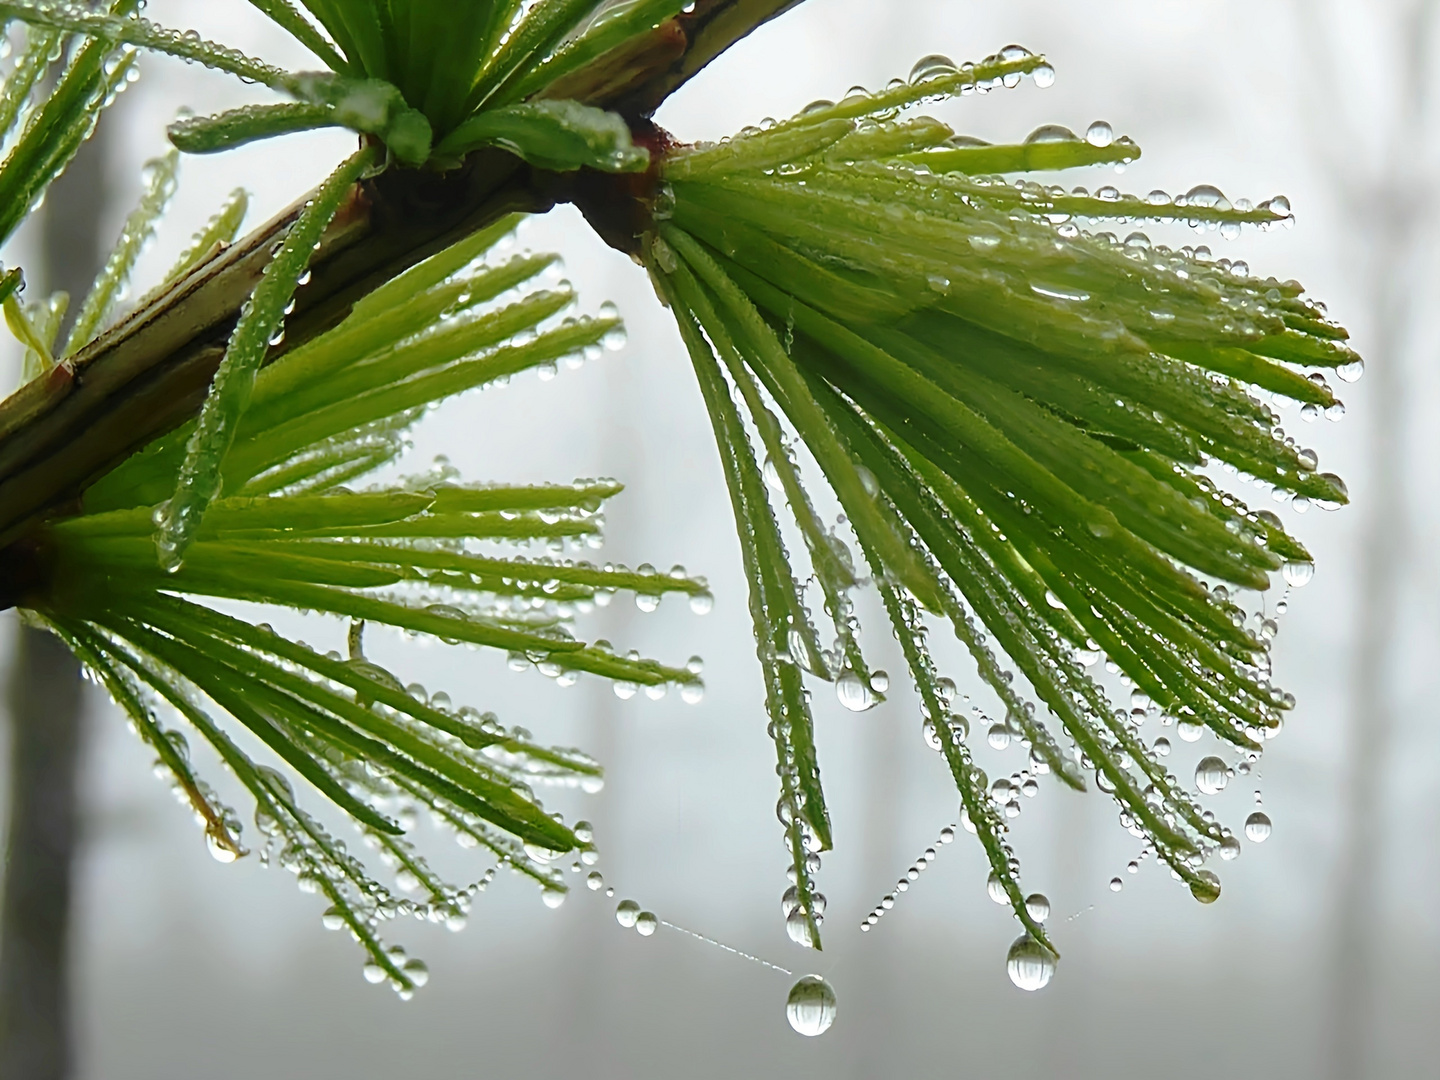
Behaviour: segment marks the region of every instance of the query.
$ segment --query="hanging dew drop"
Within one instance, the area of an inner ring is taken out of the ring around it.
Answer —
[[[1050,904],[1047,897],[1040,893],[1033,893],[1025,899],[1026,910],[1030,917],[1036,921],[1042,923],[1050,916]]]
[[[1053,954],[1028,933],[1016,939],[1007,952],[1006,969],[1010,979],[1017,988],[1029,992],[1039,991],[1049,983],[1056,970],[1056,960]]]
[[[806,948],[814,948],[814,943],[810,927],[809,920],[803,907],[797,907],[786,917],[786,931],[792,942]]]
[[[219,863],[228,864],[235,862],[238,858],[240,853],[236,848],[234,841],[217,828],[213,826],[206,829],[205,836],[207,847],[212,857]]]
[[[987,880],[987,893],[991,900],[997,904],[1004,906],[1009,904],[1009,899],[1004,884],[997,874],[992,871]]]
[[[1269,837],[1272,830],[1272,821],[1267,815],[1259,810],[1249,815],[1245,823],[1245,835],[1252,843],[1264,843]]]
[[[542,901],[547,908],[552,909],[557,909],[563,905],[566,897],[566,892],[559,889],[550,889],[546,888],[541,890],[541,895]]]
[[[786,1002],[786,1017],[793,1030],[806,1037],[816,1037],[827,1031],[833,1024],[837,1011],[837,1000],[833,988],[822,978],[816,975],[807,975],[798,980],[791,988]]]
[[[630,929],[635,927],[640,911],[639,905],[635,902],[627,899],[620,902],[616,907],[615,916],[617,922],[622,928]]]
[[[871,708],[876,702],[870,688],[860,676],[852,670],[846,670],[836,681],[835,685],[837,698],[842,706],[853,712],[863,712]]]
[[[1195,772],[1195,785],[1202,794],[1215,795],[1224,789],[1228,783],[1229,771],[1223,760],[1214,756],[1207,756],[1197,764]]]
[[[1207,904],[1213,903],[1219,898],[1221,891],[1221,884],[1218,876],[1211,871],[1203,869],[1197,872],[1196,879],[1190,886],[1192,894],[1199,902]]]
[[[1358,381],[1363,374],[1365,366],[1363,359],[1357,357],[1352,361],[1338,365],[1335,369],[1337,376],[1343,381],[1350,383]]]
[[[641,937],[650,937],[657,931],[658,919],[654,913],[647,911],[642,911],[637,915],[634,928]]]
[[[1177,730],[1181,739],[1186,742],[1194,742],[1199,740],[1205,729],[1203,723],[1188,718],[1180,720],[1177,726]]]
[[[1282,572],[1283,577],[1287,584],[1295,588],[1303,587],[1313,578],[1314,570],[1314,563],[1306,561],[1294,561],[1285,563]]]

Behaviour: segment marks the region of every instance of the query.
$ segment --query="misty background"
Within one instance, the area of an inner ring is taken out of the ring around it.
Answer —
[[[546,795],[567,817],[593,820],[611,900],[586,890],[578,873],[563,907],[549,911],[532,885],[502,871],[459,934],[425,924],[389,924],[389,936],[430,965],[430,984],[408,1003],[361,980],[362,952],[319,924],[324,902],[252,857],[223,867],[150,768],[152,758],[101,694],[88,687],[73,949],[79,1075],[86,1078],[293,1077],[1003,1077],[1403,1077],[1435,1075],[1440,997],[1440,744],[1437,723],[1440,334],[1426,317],[1434,308],[1440,42],[1429,3],[1406,0],[1088,0],[1083,4],[1014,0],[810,0],[726,54],[664,107],[656,119],[682,139],[714,138],[858,85],[880,87],[929,52],[976,60],[1014,41],[1051,58],[1058,80],[946,103],[932,110],[963,133],[1016,142],[1040,124],[1107,120],[1145,150],[1123,175],[1066,173],[1063,183],[1179,193],[1202,181],[1256,201],[1283,192],[1297,211],[1295,228],[1227,240],[1156,226],[1145,231],[1171,245],[1201,242],[1261,274],[1299,278],[1350,331],[1368,366],[1339,423],[1284,411],[1285,426],[1349,483],[1351,507],[1284,517],[1317,558],[1314,581],[1291,595],[1275,648],[1275,679],[1300,702],[1253,774],[1208,802],[1238,834],[1259,789],[1275,832],[1218,869],[1224,895],[1205,908],[1150,860],[1126,873],[1142,843],[1118,827],[1114,803],[1047,783],[1012,826],[1026,888],[1047,894],[1060,968],[1047,989],[1026,995],[1005,977],[1005,951],[1019,928],[986,894],[984,855],[964,832],[870,933],[858,923],[956,814],[957,798],[943,762],[925,746],[908,680],[873,594],[860,598],[868,651],[893,677],[889,703],[857,716],[816,684],[817,735],[838,848],[824,857],[825,952],[791,944],[779,910],[787,860],[774,814],[776,782],[730,509],[704,409],[677,334],[639,269],[595,238],[569,207],[526,225],[519,244],[562,253],[586,311],[613,299],[627,318],[629,346],[545,383],[531,375],[449,402],[423,421],[402,471],[419,471],[444,452],[469,480],[544,481],[613,474],[628,486],[608,507],[604,558],[707,574],[717,602],[703,618],[675,598],[644,615],[626,597],[577,621],[577,632],[674,663],[705,657],[704,702],[623,700],[589,676],[571,688],[506,667],[505,656],[370,633],[367,648],[405,678],[599,757],[608,769],[603,792]],[[348,135],[310,133],[183,162],[179,195],[135,282],[144,291],[236,184],[252,192],[251,228],[316,184],[353,144]],[[177,108],[209,112],[267,96],[214,72],[146,55],[140,80],[106,118],[104,236],[114,236]],[[783,1017],[790,978],[665,927],[648,939],[617,926],[612,909],[625,897],[678,925],[835,986],[839,1018],[823,1038],[801,1039]],[[146,15],[294,68],[316,63],[241,0],[151,0]],[[457,879],[478,880],[488,863],[432,835],[422,841]],[[962,691],[979,692],[970,662],[939,633],[936,650]],[[992,751],[977,728],[971,740],[990,775],[1020,767],[1024,750]],[[41,240],[31,227],[4,251],[5,264],[33,267]],[[301,633],[322,648],[344,648],[340,622],[310,619]],[[1216,747],[1208,736],[1169,759],[1181,777]],[[18,351],[6,340],[4,387],[13,385]],[[16,637],[13,612],[0,620],[0,652]]]

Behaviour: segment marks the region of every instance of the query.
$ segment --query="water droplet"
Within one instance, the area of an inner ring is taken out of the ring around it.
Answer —
[[[216,826],[209,826],[205,833],[207,847],[212,857],[219,863],[228,864],[235,862],[240,854],[233,839]]]
[[[1188,206],[1211,208],[1219,210],[1227,210],[1231,208],[1230,202],[1218,188],[1212,185],[1200,184],[1191,188],[1184,196],[1184,204]]]
[[[1363,358],[1357,357],[1352,361],[1338,365],[1335,369],[1337,376],[1343,381],[1350,383],[1356,382],[1363,374],[1365,365]]]
[[[1245,823],[1245,836],[1254,843],[1264,843],[1269,837],[1272,830],[1272,823],[1267,814],[1257,810],[1248,816]]]
[[[1228,783],[1229,771],[1223,760],[1214,756],[1207,756],[1198,763],[1195,770],[1195,783],[1200,792],[1207,795],[1214,795],[1224,789]]]
[[[1233,836],[1227,836],[1219,843],[1219,853],[1222,860],[1229,861],[1239,856],[1241,852],[1241,846],[1239,840]]]
[[[932,54],[921,58],[912,68],[909,78],[910,83],[914,84],[931,79],[953,74],[958,70],[953,60],[946,56],[939,54]]]
[[[552,909],[557,909],[564,904],[566,896],[566,892],[562,890],[545,888],[541,890],[541,895],[542,901],[547,908]]]
[[[704,616],[713,609],[714,595],[708,592],[693,594],[690,598],[689,605],[693,614]]]
[[[1047,88],[1053,85],[1056,76],[1055,69],[1049,63],[1042,63],[1034,68],[1031,73],[1035,85],[1040,88]]]
[[[808,918],[802,907],[798,906],[786,917],[786,931],[792,942],[807,948],[813,947],[813,941]]]
[[[1286,217],[1292,216],[1292,210],[1290,202],[1286,196],[1282,195],[1278,195],[1261,204],[1261,209],[1265,209],[1269,210],[1275,214]]]
[[[635,927],[640,911],[639,905],[635,902],[627,899],[620,902],[616,907],[615,916],[617,923],[627,929]]]
[[[1016,939],[1007,952],[1006,969],[1012,983],[1021,990],[1032,992],[1040,990],[1048,984],[1056,971],[1056,960],[1053,954],[1028,933]]]
[[[387,973],[382,965],[372,962],[366,964],[363,969],[363,976],[368,983],[374,984],[378,984],[386,980]]]
[[[1004,885],[998,875],[992,871],[987,879],[987,893],[994,902],[1001,905],[1008,905],[1010,901]]]
[[[1211,871],[1203,869],[1197,872],[1197,880],[1190,885],[1192,894],[1199,902],[1207,904],[1215,902],[1219,898],[1221,891],[1221,884],[1218,876]]]
[[[877,704],[870,689],[857,673],[852,670],[846,670],[836,681],[835,685],[837,697],[842,706],[853,712],[863,712]]]
[[[1171,750],[1171,744],[1169,740],[1163,736],[1156,739],[1154,746],[1154,750],[1157,755],[1162,757],[1170,755]]]
[[[1102,120],[1098,120],[1089,125],[1086,132],[1085,141],[1095,147],[1108,147],[1114,140],[1114,134],[1112,126],[1107,122]]]
[[[647,911],[642,911],[637,915],[634,928],[641,936],[646,937],[653,935],[657,928],[658,920],[654,913]]]
[[[1034,893],[1025,898],[1025,909],[1032,919],[1042,923],[1048,918],[1050,911],[1050,904],[1047,897],[1040,893]]]
[[[1109,883],[1110,892],[1120,892],[1123,888],[1123,880],[1117,876],[1111,879]]]
[[[589,890],[594,891],[598,891],[604,887],[603,875],[598,871],[591,871],[587,876],[586,883]]]
[[[1314,572],[1314,563],[1307,561],[1292,561],[1285,564],[1282,571],[1282,575],[1287,584],[1295,588],[1303,587],[1312,579]]]
[[[883,670],[877,670],[871,674],[870,685],[871,690],[878,694],[884,694],[889,688],[889,678],[888,673]]]
[[[1025,139],[1026,144],[1066,142],[1080,142],[1079,137],[1070,129],[1061,125],[1047,124],[1036,128]]]
[[[1009,746],[1011,739],[1011,734],[1006,725],[998,723],[991,726],[987,735],[987,740],[992,748],[999,750],[1004,750]]]
[[[822,978],[816,975],[807,975],[798,980],[792,987],[788,995],[786,1006],[786,1017],[792,1029],[803,1036],[816,1037],[828,1030],[834,1022],[837,1011],[837,1000],[833,988]]]
[[[1192,718],[1184,718],[1179,721],[1177,728],[1180,738],[1186,742],[1193,742],[1198,741],[1204,732],[1205,728],[1201,722]]]

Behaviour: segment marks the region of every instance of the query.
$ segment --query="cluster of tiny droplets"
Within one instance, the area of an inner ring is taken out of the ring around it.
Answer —
[[[894,893],[885,896],[860,923],[860,931],[867,932],[876,925],[885,914],[894,908],[898,894],[907,892],[911,886],[938,856],[938,848],[954,842],[956,825],[948,825],[939,832],[936,844],[926,849],[897,881]]]
[[[1237,776],[1259,778],[1261,751],[1247,749],[1232,766],[1215,753],[1202,756],[1195,766],[1192,783],[1198,795],[1217,796]],[[1312,563],[1289,563],[1282,572],[1285,587],[1270,616],[1262,606],[1247,617],[1246,626],[1268,643],[1278,635],[1278,620],[1288,612],[1291,591],[1308,583],[1313,575]],[[1206,728],[1199,722],[1162,713],[1143,691],[1132,691],[1129,721],[1139,730],[1148,719],[1157,717],[1162,728],[1174,728],[1181,741],[1194,744],[1203,738]],[[1241,841],[1226,827],[1217,825],[1214,811],[1204,810],[1200,817],[1217,831],[1220,837],[1193,861],[1197,867],[1214,853],[1223,861],[1232,861],[1242,853]],[[1254,790],[1255,809],[1246,817],[1243,830],[1245,838],[1254,844],[1265,843],[1273,829],[1271,818],[1261,809],[1263,794],[1258,788]],[[1146,860],[1157,853],[1148,844],[1124,866],[1126,875],[1136,875]],[[1168,758],[1174,749],[1168,733],[1157,735],[1151,747],[1158,758]],[[1120,825],[1137,837],[1145,835],[1127,811],[1120,811]],[[1125,877],[1116,874],[1107,881],[1110,892],[1121,892],[1124,887]],[[1278,727],[1255,733],[1264,740],[1275,737]],[[1218,878],[1212,871],[1201,871],[1201,875],[1218,887]],[[1268,654],[1264,661],[1260,674],[1268,675]],[[1230,599],[1224,587],[1218,586],[1222,599]],[[1179,874],[1172,869],[1171,876],[1179,881]]]

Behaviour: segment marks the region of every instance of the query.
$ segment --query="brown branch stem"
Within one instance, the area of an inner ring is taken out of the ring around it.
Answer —
[[[192,418],[203,400],[242,304],[253,290],[276,245],[304,202],[303,198],[244,239],[218,252],[101,336],[65,364],[0,403],[0,577],[11,577],[25,547],[17,544],[45,517],[77,511],[82,490],[131,454]],[[537,172],[502,151],[479,151],[451,172],[392,169],[359,184],[325,235],[314,260],[310,282],[298,293],[284,341],[271,358],[339,322],[355,301],[379,283],[511,211],[543,212],[587,185]],[[598,59],[551,91],[620,110],[641,130],[649,130],[645,117],[726,48],[801,0],[699,0],[692,10]]]

